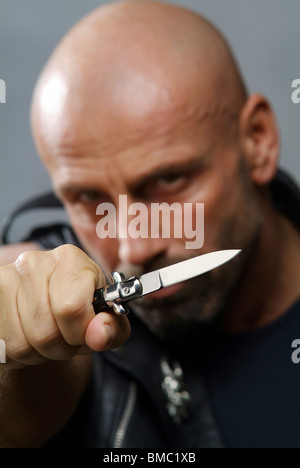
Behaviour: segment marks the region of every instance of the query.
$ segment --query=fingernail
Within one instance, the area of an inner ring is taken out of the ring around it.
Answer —
[[[112,326],[108,324],[105,324],[105,331],[107,340],[106,349],[108,349],[112,342],[114,338],[114,332]]]

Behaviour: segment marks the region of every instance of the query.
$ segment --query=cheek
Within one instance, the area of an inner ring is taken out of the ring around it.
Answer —
[[[261,220],[261,215],[259,207],[256,202],[254,191],[246,177],[237,174],[231,180],[222,179],[206,200],[206,208],[205,225],[206,245],[212,250],[227,248],[235,248],[239,249],[245,247],[256,236],[260,226]]]
[[[252,222],[253,214],[257,208],[254,204],[252,191],[247,176],[243,176],[237,162],[236,164],[220,166],[211,171],[210,175],[206,180],[199,192],[199,201],[204,202],[204,212],[205,210],[204,223],[205,240],[204,247],[205,251],[211,251],[221,249],[226,245],[226,248],[240,248],[229,243],[235,238],[239,238],[239,231],[243,230],[247,230],[247,224]]]
[[[89,216],[87,212],[81,214],[75,210],[67,209],[72,226],[82,246],[87,253],[89,255],[98,263],[102,266],[106,272],[113,271],[118,262],[118,240],[112,238],[100,239],[97,235],[96,228],[98,220],[97,216]]]
[[[188,202],[192,202],[193,210],[193,221],[195,227],[195,221],[197,214],[197,203],[202,203],[204,206],[204,244],[203,249],[207,252],[215,250],[218,250],[218,234],[223,223],[223,219],[228,217],[234,207],[228,205],[232,205],[232,194],[229,184],[224,180],[224,176],[220,175],[218,171],[212,169],[212,170],[206,173],[204,177],[198,181],[194,188],[193,194],[189,198]]]

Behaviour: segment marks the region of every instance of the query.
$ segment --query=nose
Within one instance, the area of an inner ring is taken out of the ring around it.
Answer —
[[[155,259],[161,256],[166,252],[168,245],[165,239],[160,238],[156,239],[148,238],[141,238],[133,239],[128,237],[123,239],[119,239],[119,258],[121,263],[134,265],[137,266],[142,266],[146,265],[150,263]]]

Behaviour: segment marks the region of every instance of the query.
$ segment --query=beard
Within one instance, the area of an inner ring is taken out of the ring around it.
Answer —
[[[201,277],[186,281],[181,290],[169,297],[161,299],[151,299],[151,295],[132,302],[131,307],[134,314],[139,317],[144,324],[157,336],[162,339],[170,341],[187,336],[197,328],[202,325],[213,323],[218,317],[225,305],[226,299],[223,288],[218,287],[219,279],[213,278],[211,273],[207,273]]]
[[[223,317],[229,302],[234,293],[239,287],[240,282],[245,270],[255,252],[259,236],[256,236],[250,246],[237,257],[225,265],[193,279],[186,281],[181,289],[171,296],[160,299],[152,299],[150,294],[132,302],[131,305],[131,310],[157,337],[166,341],[172,341],[182,338],[186,338],[200,328],[204,328],[210,325],[217,324]],[[174,263],[184,260],[185,259],[177,259]]]

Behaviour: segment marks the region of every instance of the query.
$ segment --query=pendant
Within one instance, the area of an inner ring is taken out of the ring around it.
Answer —
[[[183,372],[179,362],[173,362],[172,368],[169,364],[165,356],[161,361],[161,369],[163,374],[162,389],[167,398],[166,408],[171,419],[178,425],[188,418],[189,414],[189,408],[191,397],[183,380]]]

